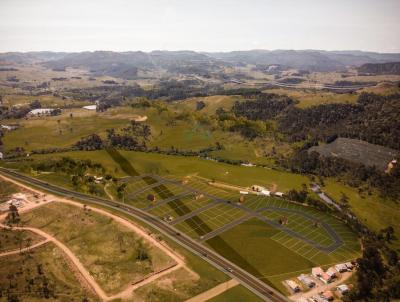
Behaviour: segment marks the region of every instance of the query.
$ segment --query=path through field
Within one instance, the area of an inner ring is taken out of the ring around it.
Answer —
[[[45,244],[51,241],[47,239],[45,239],[31,246],[20,249],[13,249],[15,250],[0,253],[0,257],[3,257],[16,254],[23,253],[27,251],[29,251]],[[1,223],[0,225],[2,226]]]
[[[108,296],[93,278],[71,250],[53,236],[39,229],[30,227],[11,227],[15,230],[27,230],[35,233],[56,244],[59,248],[63,250],[66,255],[73,263],[87,282],[99,297],[104,301],[108,301],[120,298],[130,298],[132,291],[153,281],[167,274],[180,268],[184,268],[188,273],[197,278],[200,277],[186,266],[183,256],[178,254],[166,245],[158,241],[138,226],[125,219],[101,209],[93,207],[88,207],[93,211],[111,218],[117,222],[127,227],[156,247],[160,249],[175,261],[175,264],[165,269],[160,272],[156,272],[145,277],[139,282],[131,284],[122,291],[112,296]],[[74,201],[48,194],[46,194],[46,201],[52,200],[52,202],[61,202],[82,208],[82,204]],[[14,183],[21,187],[25,188],[42,196],[43,192],[31,188],[20,183],[19,182],[1,175],[1,177],[7,181]],[[0,223],[0,227],[5,228],[10,228],[7,226]],[[19,211],[21,213],[25,212],[23,208]],[[44,203],[37,205],[39,206],[46,203]]]

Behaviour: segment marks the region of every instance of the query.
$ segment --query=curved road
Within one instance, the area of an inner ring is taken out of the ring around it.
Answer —
[[[266,301],[279,302],[285,302],[289,301],[287,298],[270,286],[264,283],[257,278],[240,268],[215,252],[198,243],[187,236],[179,232],[173,227],[165,223],[159,219],[143,211],[125,204],[68,190],[21,174],[5,168],[0,168],[0,172],[9,177],[22,181],[50,192],[70,198],[75,198],[87,202],[107,207],[141,220],[166,235],[177,243],[191,251],[220,270],[232,277],[237,279],[238,281],[260,297]]]

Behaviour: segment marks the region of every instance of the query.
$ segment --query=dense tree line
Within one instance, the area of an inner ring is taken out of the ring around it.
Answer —
[[[292,99],[288,97],[275,94],[263,94],[258,94],[256,99],[243,101],[241,102],[237,101],[232,108],[233,113],[238,117],[245,117],[251,120],[268,120],[275,117],[286,108],[295,103]]]
[[[311,137],[318,140],[325,140],[333,135],[364,140],[370,143],[386,146],[396,149],[400,149],[400,125],[399,121],[400,111],[400,95],[396,94],[384,96],[368,93],[361,93],[356,104],[332,104],[316,106],[304,109],[292,107],[279,117],[279,129],[288,136],[291,141],[300,141]]]
[[[321,156],[316,152],[309,152],[306,150],[300,150],[294,154],[292,158],[287,162],[283,162],[281,163],[293,172],[305,174],[314,174],[327,177],[337,176],[342,178],[346,183],[354,187],[359,187],[364,184],[368,184],[373,187],[377,188],[380,192],[382,196],[388,197],[396,200],[400,200],[400,165],[395,165],[393,169],[388,173],[381,172],[375,167],[366,166],[362,164],[348,161],[344,159],[336,157],[327,157]]]

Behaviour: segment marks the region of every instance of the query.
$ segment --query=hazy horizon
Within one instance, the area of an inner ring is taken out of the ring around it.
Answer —
[[[277,2],[269,0],[237,1],[222,0],[218,1],[149,0],[145,2],[120,0],[108,1],[69,1],[39,0],[35,1],[23,0],[1,0],[0,5],[0,52],[56,51],[75,52],[102,50],[117,51],[190,50],[204,52],[222,52],[261,49],[266,50],[317,50],[340,51],[359,50],[386,53],[400,52],[400,19],[398,15],[400,8],[400,0],[357,0],[349,2],[344,0],[332,1],[305,0],[301,1],[285,0]]]

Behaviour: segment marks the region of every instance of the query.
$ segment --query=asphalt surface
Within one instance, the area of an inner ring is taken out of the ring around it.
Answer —
[[[142,221],[148,224],[173,240],[177,243],[186,248],[228,275],[238,280],[241,284],[245,286],[265,301],[273,301],[286,302],[290,300],[271,287],[229,261],[220,255],[209,249],[185,235],[180,233],[173,227],[148,213],[125,204],[68,190],[21,174],[4,168],[0,168],[0,172],[4,175],[56,194],[70,198],[75,198],[87,202],[100,205],[120,212]]]

